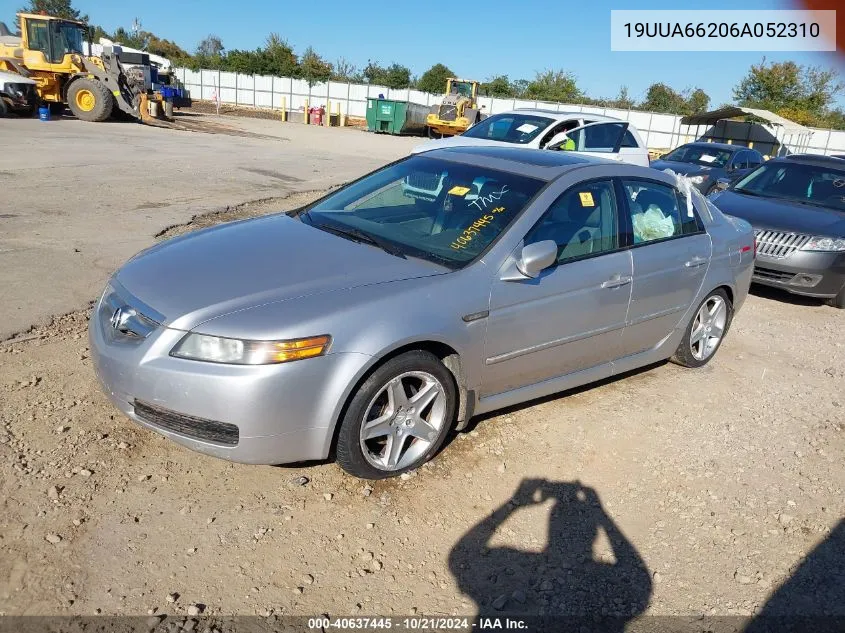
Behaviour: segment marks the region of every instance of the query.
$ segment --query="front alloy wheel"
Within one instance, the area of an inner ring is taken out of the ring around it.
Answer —
[[[420,466],[433,456],[442,444],[452,424],[455,412],[456,390],[454,379],[451,373],[436,356],[428,352],[417,350],[395,357],[377,368],[355,393],[342,420],[337,442],[337,461],[349,473],[362,478],[379,479],[394,476]]]

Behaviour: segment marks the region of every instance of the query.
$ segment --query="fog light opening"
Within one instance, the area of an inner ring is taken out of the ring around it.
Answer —
[[[806,287],[812,287],[817,285],[821,281],[822,277],[821,275],[804,274],[796,274],[789,283],[791,285]]]

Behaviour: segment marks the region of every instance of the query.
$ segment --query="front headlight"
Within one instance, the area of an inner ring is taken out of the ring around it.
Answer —
[[[817,237],[819,236],[810,239],[801,249],[807,251],[838,252],[845,252],[845,238]]]
[[[705,175],[699,175],[695,176],[689,177],[689,180],[694,184],[700,184],[704,182],[708,177]]]
[[[194,333],[189,333],[174,348],[169,355],[180,358],[227,364],[254,365],[275,364],[319,356],[326,353],[330,345],[331,337],[327,335],[298,339],[275,341],[258,341],[227,338]]]

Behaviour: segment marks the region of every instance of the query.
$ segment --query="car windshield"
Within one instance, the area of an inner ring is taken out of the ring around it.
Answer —
[[[400,256],[418,257],[453,268],[460,268],[476,258],[496,239],[544,185],[543,181],[478,166],[451,162],[423,156],[412,156],[369,175],[333,193],[305,209],[299,216],[305,222],[327,231],[374,245]]]
[[[665,160],[693,164],[712,167],[724,167],[729,161],[732,155],[731,151],[709,147],[705,145],[684,145],[674,150],[662,158]]]
[[[526,114],[499,114],[486,118],[463,133],[464,137],[485,139],[518,144],[525,144],[530,142],[555,121],[551,118]]]
[[[765,164],[735,184],[732,189],[737,192],[758,196],[782,199],[824,207],[845,212],[845,167],[841,170],[832,168],[794,162],[779,162]]]

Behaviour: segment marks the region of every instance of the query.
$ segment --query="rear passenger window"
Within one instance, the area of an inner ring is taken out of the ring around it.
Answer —
[[[622,142],[621,147],[626,148],[635,148],[639,147],[633,135],[630,131],[626,131]]]
[[[694,212],[691,218],[685,203],[685,197],[672,186],[646,181],[623,180],[623,187],[628,199],[634,242],[636,244],[661,240],[683,235],[697,233],[702,230]]]

